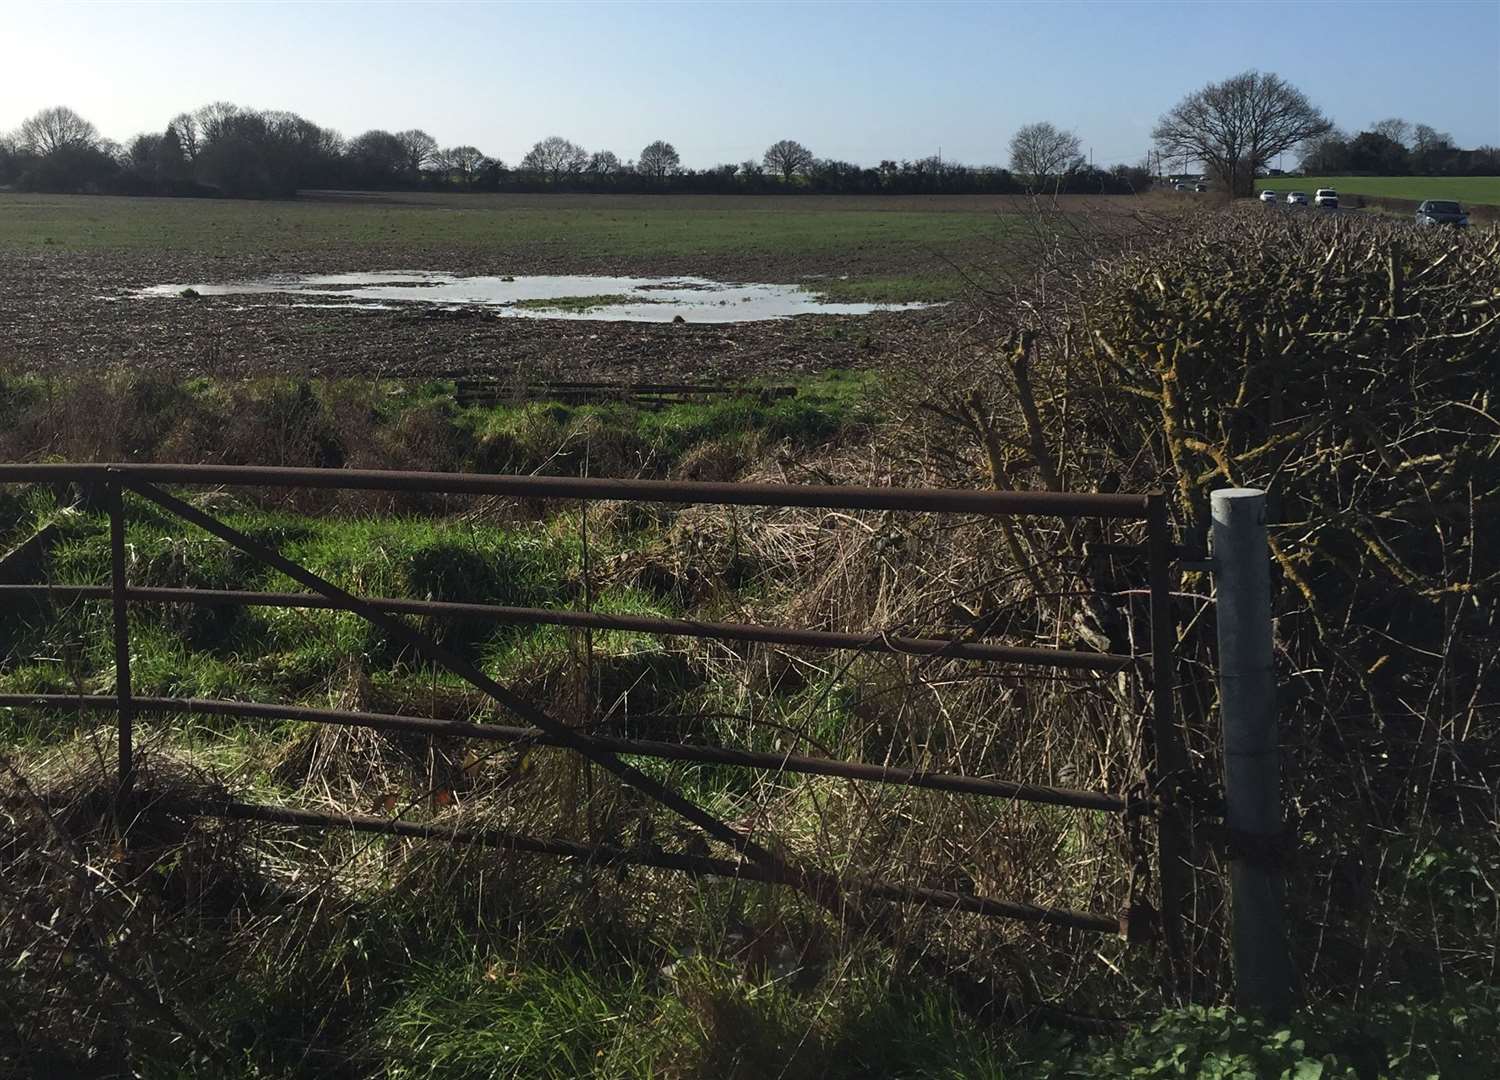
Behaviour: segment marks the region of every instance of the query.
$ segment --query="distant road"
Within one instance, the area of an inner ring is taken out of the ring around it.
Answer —
[[[1428,199],[1450,199],[1469,205],[1500,206],[1500,177],[1436,177],[1289,176],[1264,178],[1256,181],[1256,190],[1270,188],[1279,192],[1290,190],[1306,190],[1310,197],[1316,188],[1333,188],[1341,193],[1417,201]]]

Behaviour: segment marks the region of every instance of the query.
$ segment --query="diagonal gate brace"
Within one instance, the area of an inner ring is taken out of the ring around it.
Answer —
[[[301,585],[333,601],[416,650],[428,660],[447,669],[554,739],[610,772],[628,786],[634,788],[726,844],[780,882],[799,889],[837,914],[846,906],[837,880],[819,870],[796,866],[664,784],[624,761],[592,737],[559,721],[409,625],[402,619],[384,612],[190,504],[146,482],[132,477],[128,471],[110,469],[125,487],[284,574]]]

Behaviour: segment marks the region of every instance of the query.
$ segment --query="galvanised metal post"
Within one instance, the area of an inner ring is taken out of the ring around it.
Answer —
[[[1237,1005],[1280,1018],[1290,1012],[1293,998],[1292,975],[1284,908],[1284,879],[1278,855],[1283,827],[1280,797],[1280,754],[1276,712],[1265,492],[1256,489],[1225,489],[1211,493],[1212,551],[1216,584],[1220,707],[1222,726],[1226,820],[1230,841],[1231,918]]]

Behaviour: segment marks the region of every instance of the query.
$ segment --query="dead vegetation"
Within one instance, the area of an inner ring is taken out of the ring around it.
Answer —
[[[1496,926],[1481,914],[1494,882],[1464,894],[1465,912],[1421,917],[1387,899],[1412,851],[1459,851],[1493,866],[1499,756],[1495,640],[1500,567],[1484,529],[1499,496],[1496,358],[1500,355],[1500,241],[1492,232],[1421,233],[1368,218],[1309,222],[1247,210],[1198,220],[1162,221],[1148,244],[1100,257],[1086,245],[1060,248],[1035,283],[989,292],[978,336],[1001,344],[990,352],[961,352],[939,376],[928,368],[901,389],[917,404],[925,461],[949,482],[1070,490],[1168,490],[1184,541],[1201,547],[1206,536],[1208,493],[1219,486],[1262,486],[1272,497],[1281,700],[1298,855],[1293,894],[1314,898],[1322,914],[1303,920],[1303,976],[1311,986],[1392,978],[1416,983],[1455,975],[1451,954],[1476,960],[1492,948]],[[1210,784],[1217,775],[1210,582],[1197,572],[1185,579],[1180,607],[1186,728],[1199,773]],[[1057,539],[1018,529],[1005,540],[1020,561],[1057,547]],[[1218,917],[1210,912],[1200,928],[1205,970],[1214,971]],[[1078,608],[1038,614],[1040,625],[1076,626],[1094,615]],[[1424,933],[1443,943],[1435,950],[1413,946]],[[1089,591],[1119,612],[1096,578]],[[1208,868],[1219,858],[1206,842],[1199,855]]]

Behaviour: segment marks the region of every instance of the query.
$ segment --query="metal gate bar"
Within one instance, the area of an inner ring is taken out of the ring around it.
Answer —
[[[1000,662],[1112,673],[1136,666],[1139,660],[1127,655],[1012,646],[947,639],[786,629],[778,627],[486,604],[373,597],[364,602],[386,613],[422,616],[456,616],[488,618],[501,623],[521,625],[550,625],[817,648],[917,655],[933,658]],[[342,610],[342,605],[317,594],[174,588],[126,588],[126,600],[156,603],[191,603],[209,606],[261,606],[304,609]],[[101,586],[31,585],[0,584],[0,594],[49,595],[61,599],[103,600],[113,597],[113,588]]]
[[[335,814],[230,801],[202,800],[161,800],[157,805],[166,810],[180,809],[196,815],[441,840],[460,845],[482,846],[519,853],[560,856],[605,866],[634,865],[782,885],[793,884],[763,866],[707,856],[651,850],[636,850],[607,845],[589,846],[554,838],[538,838],[498,831],[460,829],[365,815]],[[1120,920],[1104,915],[1018,903],[955,891],[846,878],[840,880],[848,892],[874,899],[906,904],[915,903],[1009,919],[1111,934],[1123,932]]]
[[[811,508],[920,511],[987,515],[1038,515],[1145,520],[1148,497],[1141,495],[993,491],[828,485],[790,485],[485,474],[286,467],[157,464],[44,464],[0,464],[0,483],[106,481],[111,475],[134,482],[222,486],[278,487],[480,495],[543,499],[570,499]]]
[[[836,777],[1116,813],[1136,806],[1127,798],[1113,794],[784,753],[749,751],[715,746],[592,735],[594,742],[616,753],[657,759],[740,766],[779,772]],[[387,713],[327,709],[215,699],[160,697],[133,697],[134,711],[271,720],[289,720],[394,731],[405,731],[430,736],[559,747],[568,745],[542,729],[517,727]],[[115,711],[116,698],[104,695],[39,694],[0,694],[0,707],[27,707]]]

